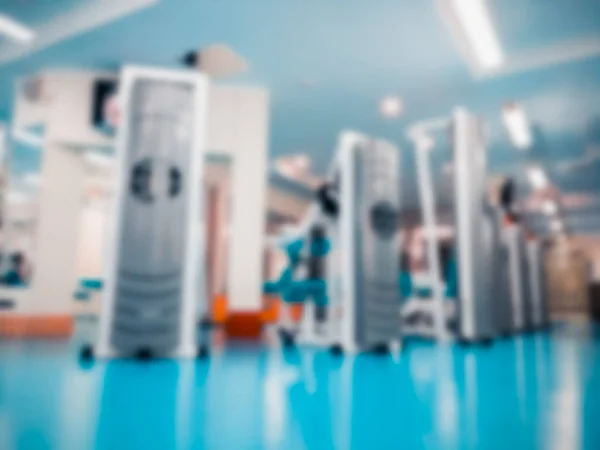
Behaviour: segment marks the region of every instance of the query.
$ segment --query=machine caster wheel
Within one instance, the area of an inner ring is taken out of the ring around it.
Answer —
[[[493,339],[489,337],[485,338],[483,338],[480,342],[480,344],[484,347],[488,348],[492,346],[493,344]]]
[[[467,348],[479,345],[483,347],[491,347],[493,343],[493,339],[488,337],[484,338],[483,338],[472,340],[467,339],[463,338],[458,341],[459,345],[462,347]]]
[[[92,345],[88,344],[86,344],[81,348],[79,353],[79,357],[82,362],[90,362],[94,360],[94,349]]]
[[[372,349],[372,353],[378,356],[385,356],[389,355],[390,351],[389,346],[386,344],[377,344],[379,345],[375,345]]]
[[[342,346],[339,344],[335,344],[331,346],[330,351],[332,355],[339,357],[339,356],[343,356],[344,352]]]
[[[295,339],[294,334],[284,329],[279,329],[278,331],[280,339],[284,348],[291,348],[295,346]]]
[[[209,357],[210,353],[209,348],[206,346],[199,346],[197,350],[197,356],[196,354],[197,359],[202,360],[206,359]]]
[[[152,359],[153,359],[153,355],[152,351],[148,348],[141,348],[136,352],[135,357],[138,361],[148,361]]]
[[[457,342],[460,347],[465,348],[472,346],[472,342],[466,339],[462,338],[459,338]]]

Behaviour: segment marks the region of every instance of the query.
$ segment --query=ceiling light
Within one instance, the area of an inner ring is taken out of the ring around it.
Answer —
[[[502,111],[502,116],[505,127],[514,146],[519,149],[524,150],[528,149],[532,146],[533,140],[528,120],[522,106],[512,103],[505,106]]]
[[[558,233],[559,232],[563,231],[563,224],[560,220],[556,219],[550,222],[550,226],[551,230]]]
[[[4,14],[0,14],[0,34],[3,34],[10,38],[23,43],[28,43],[32,41],[35,37],[35,32],[29,28],[22,24],[9,17]]]
[[[293,159],[294,164],[298,171],[305,171],[309,169],[310,165],[310,158],[306,155],[300,154],[302,155],[296,155]]]
[[[228,45],[222,44],[213,44],[196,51],[188,52],[184,57],[184,62],[189,66],[194,67],[213,78],[220,77],[225,77],[240,74],[249,70],[250,66],[246,60]]]
[[[403,104],[401,99],[397,97],[390,96],[382,99],[379,106],[380,112],[383,116],[389,118],[393,118],[397,117],[402,113],[403,109]]]
[[[275,163],[276,170],[282,175],[294,179],[298,179],[306,175],[310,167],[310,159],[307,155],[301,154],[279,158]]]
[[[546,215],[551,216],[555,215],[558,211],[558,209],[556,203],[550,200],[547,201],[542,204],[542,210]]]
[[[488,69],[492,69],[501,66],[504,60],[504,56],[496,33],[493,24],[489,9],[485,0],[451,0],[455,13],[475,56],[482,67]]]
[[[548,180],[546,175],[544,171],[539,167],[530,167],[527,172],[531,183],[534,188],[540,190],[544,189],[548,187]]]

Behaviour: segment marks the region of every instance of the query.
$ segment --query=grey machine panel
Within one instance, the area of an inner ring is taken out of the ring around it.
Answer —
[[[129,133],[126,154],[123,161],[124,179],[121,208],[121,218],[118,230],[119,249],[116,267],[115,300],[110,341],[115,350],[126,354],[144,349],[157,354],[165,354],[176,349],[179,343],[183,297],[184,266],[188,218],[186,209],[190,183],[186,183],[191,159],[191,117],[193,105],[193,86],[181,83],[140,79],[132,88],[129,113]]]
[[[530,241],[527,245],[527,252],[529,267],[530,285],[530,299],[531,325],[535,328],[540,328],[546,326],[548,322],[548,317],[546,293],[545,288],[546,284],[544,262],[544,249],[539,241]]]
[[[398,315],[400,300],[400,292],[398,280],[399,268],[399,235],[398,230],[399,196],[399,171],[397,150],[385,142],[371,141],[365,146],[359,148],[353,154],[354,200],[355,209],[353,233],[356,251],[354,278],[355,306],[355,337],[358,348],[367,349],[389,343],[400,336],[400,323]]]
[[[515,225],[507,227],[504,234],[509,256],[509,281],[511,301],[511,312],[512,330],[516,332],[523,331],[530,327],[531,323],[530,304],[529,298],[530,294],[528,266],[526,244],[521,228]]]
[[[504,211],[499,208],[494,208],[495,219],[493,225],[494,244],[495,248],[492,253],[491,262],[493,266],[492,273],[493,277],[492,292],[494,301],[493,316],[493,325],[496,332],[501,335],[507,335],[512,333],[513,327],[509,269],[509,253],[504,241],[503,232]]]
[[[494,304],[494,284],[493,261],[495,248],[494,229],[495,215],[488,202],[486,179],[486,150],[484,144],[482,125],[479,119],[462,110],[455,113],[452,130],[454,158],[455,222],[458,266],[458,333],[460,338],[469,341],[480,341],[492,338],[496,332],[492,321]]]

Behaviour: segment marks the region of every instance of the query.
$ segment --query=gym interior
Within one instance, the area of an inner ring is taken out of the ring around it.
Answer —
[[[535,449],[592,450],[600,448],[600,171],[600,1],[588,0],[6,0],[0,2],[0,449],[369,449]]]

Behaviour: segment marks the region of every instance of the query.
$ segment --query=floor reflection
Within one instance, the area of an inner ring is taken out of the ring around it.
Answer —
[[[32,343],[0,342],[0,444],[3,448],[196,449],[470,449],[523,448],[600,449],[600,436],[596,422],[600,414],[600,342],[595,331],[558,327],[551,333],[541,333],[499,340],[490,348],[414,343],[397,359],[367,355],[336,357],[323,350],[284,351],[255,345],[229,345],[224,351],[215,351],[208,361],[158,361],[142,364],[129,361],[99,362],[84,370],[77,363],[75,345],[41,342]]]

